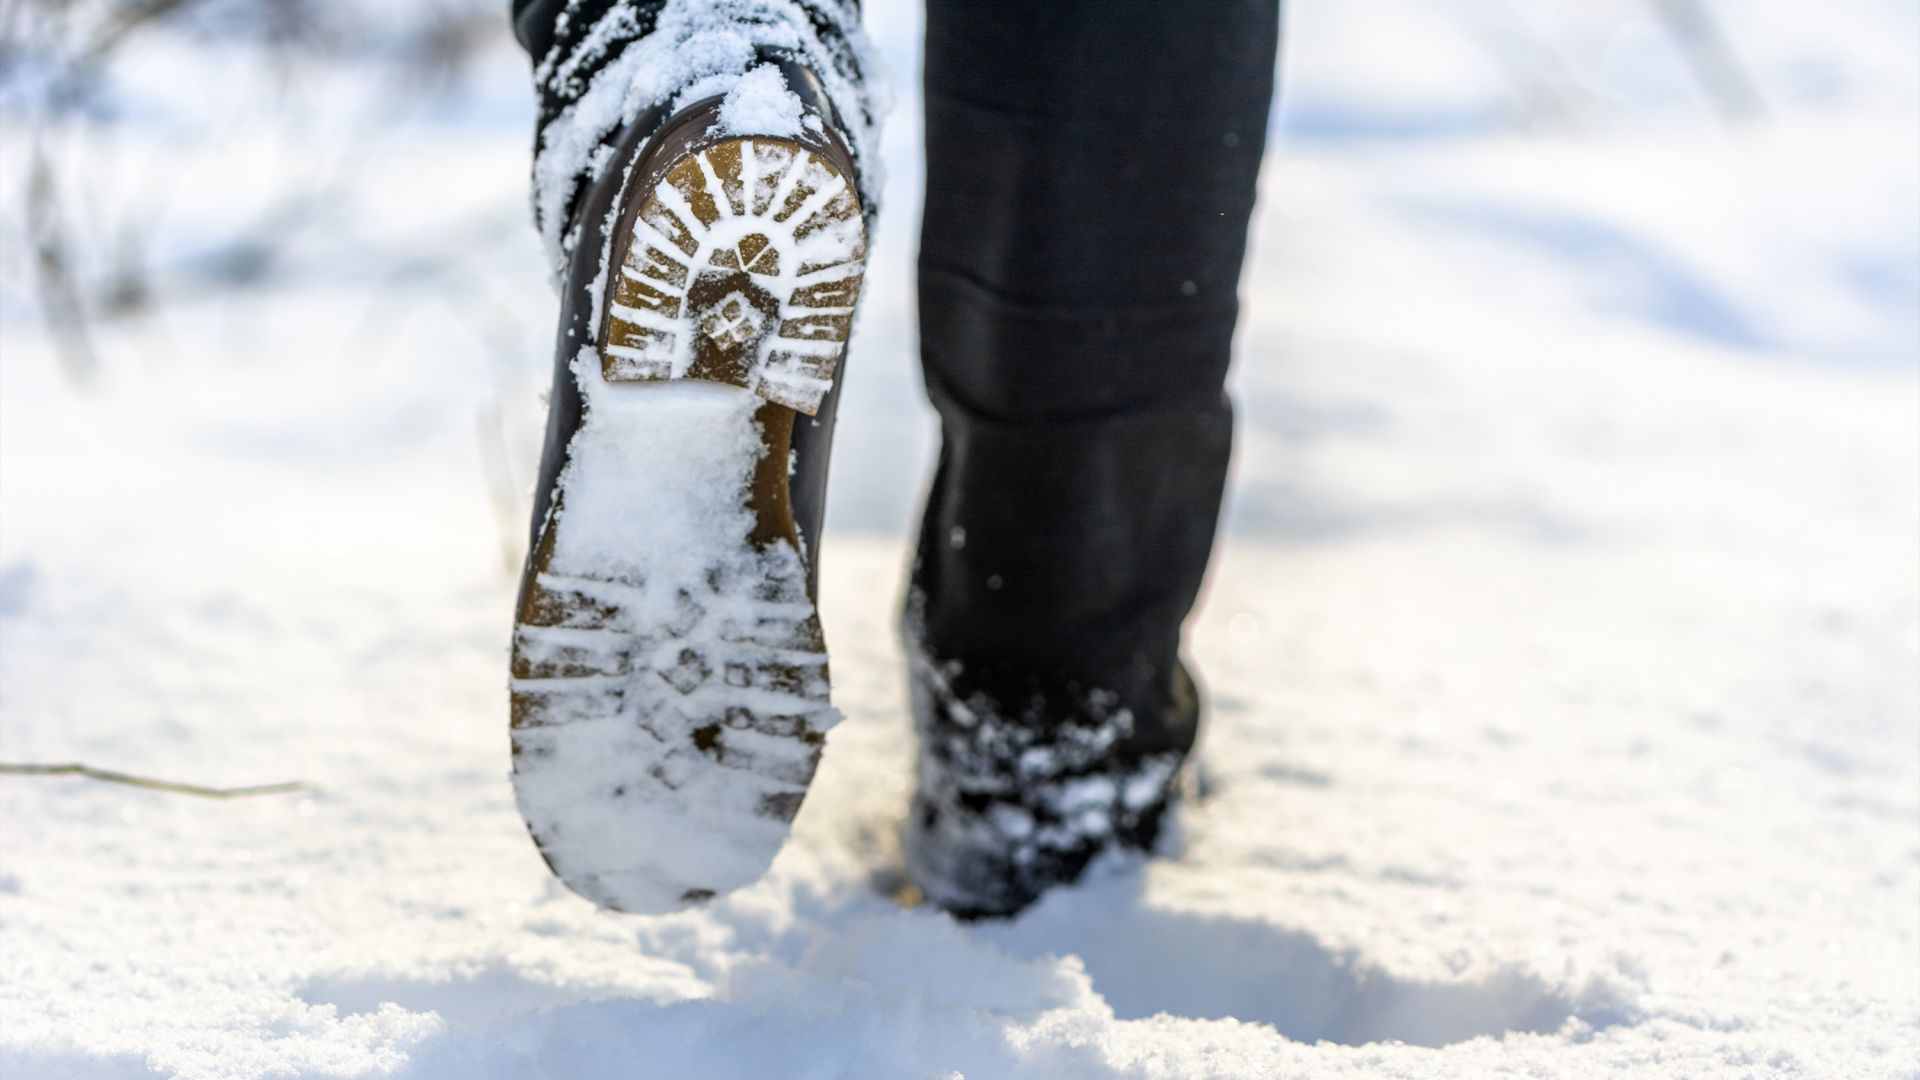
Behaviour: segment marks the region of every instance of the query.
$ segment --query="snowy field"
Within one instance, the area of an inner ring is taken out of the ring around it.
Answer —
[[[766,881],[699,911],[654,919],[601,914],[551,881],[515,814],[507,778],[505,651],[553,302],[523,198],[530,109],[522,61],[501,38],[451,90],[381,101],[356,69],[265,72],[271,58],[155,37],[115,61],[125,108],[112,135],[73,138],[74,198],[145,227],[148,257],[189,266],[210,237],[329,177],[289,219],[276,272],[239,291],[184,273],[139,312],[92,324],[96,371],[78,373],[40,321],[19,219],[29,126],[17,108],[0,121],[0,759],[87,764],[215,785],[303,780],[303,792],[219,802],[70,778],[0,776],[0,1077],[1029,1077],[1920,1077],[1920,10],[1912,3],[1725,2],[1715,8],[1761,103],[1723,117],[1644,3],[1298,0],[1255,235],[1235,384],[1242,426],[1227,530],[1190,644],[1212,698],[1204,796],[1185,810],[1173,858],[1113,865],[1007,924],[964,925],[890,899],[911,754],[900,655],[890,630],[932,433],[913,358],[911,261],[920,181],[915,6],[872,0],[869,23],[896,70],[886,219],[850,361],[822,590],[842,724],[789,846]]]

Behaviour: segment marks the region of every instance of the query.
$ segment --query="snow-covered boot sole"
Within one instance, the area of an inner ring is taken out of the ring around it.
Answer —
[[[611,233],[597,342],[572,361],[583,409],[523,578],[513,645],[511,734],[515,799],[545,860],[567,887],[602,906],[644,914],[672,911],[754,882],[766,871],[790,830],[837,714],[829,703],[827,655],[788,494],[792,425],[821,407],[846,343],[863,274],[866,235],[849,162],[828,139],[713,137],[717,113],[711,103],[684,111],[648,140]]]

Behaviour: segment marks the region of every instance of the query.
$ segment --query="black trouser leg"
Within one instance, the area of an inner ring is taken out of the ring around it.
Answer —
[[[955,698],[983,695],[1011,716],[1062,723],[1089,707],[1132,711],[1137,751],[1186,748],[1195,718],[1177,659],[1181,625],[1196,598],[1212,545],[1230,449],[1230,411],[1223,389],[1238,306],[1237,290],[1270,105],[1279,18],[1276,0],[1007,0],[928,0],[925,65],[927,189],[919,269],[922,362],[942,422],[943,446],[923,525],[912,603],[927,652],[952,670]]]

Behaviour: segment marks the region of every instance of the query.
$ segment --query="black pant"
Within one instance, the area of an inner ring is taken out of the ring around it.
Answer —
[[[943,443],[922,529],[911,604],[923,645],[937,659],[958,661],[954,689],[1042,719],[1074,710],[1092,691],[1131,711],[1148,742],[1185,745],[1193,723],[1176,708],[1180,627],[1196,597],[1211,549],[1229,456],[1231,417],[1223,386],[1238,309],[1237,290],[1269,110],[1279,21],[1277,0],[927,0],[925,67],[927,186],[919,263],[921,350],[927,388],[942,421]],[[515,0],[515,31],[537,62],[558,48],[564,56],[610,7],[633,7],[637,34],[648,28],[664,0]],[[568,104],[566,87],[543,87],[542,122]]]

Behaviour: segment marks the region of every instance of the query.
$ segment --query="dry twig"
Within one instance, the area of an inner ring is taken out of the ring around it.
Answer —
[[[0,763],[0,774],[53,776],[74,775],[105,782],[123,784],[147,789],[214,799],[225,799],[295,792],[303,789],[306,785],[296,781],[253,786],[222,788],[154,779],[112,770],[101,769],[79,763],[49,764]]]

